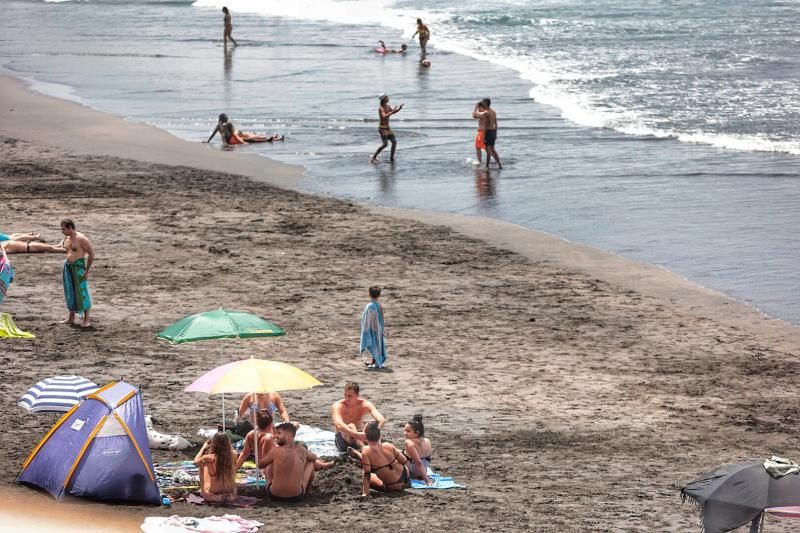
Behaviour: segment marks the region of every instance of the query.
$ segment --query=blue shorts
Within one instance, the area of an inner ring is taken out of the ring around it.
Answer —
[[[10,239],[9,235],[2,233],[0,233],[0,242],[6,241],[10,240]]]
[[[486,146],[494,146],[497,138],[497,130],[485,130],[484,142]]]

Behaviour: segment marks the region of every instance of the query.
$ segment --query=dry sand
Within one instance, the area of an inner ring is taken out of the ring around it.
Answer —
[[[2,498],[25,498],[43,518],[79,509],[79,517],[96,512],[133,528],[143,516],[176,514],[200,516],[231,511],[176,504],[171,509],[79,503],[56,505],[46,497],[12,484],[20,464],[54,420],[46,415],[27,416],[13,404],[37,378],[75,372],[100,382],[120,377],[142,386],[146,407],[165,431],[193,436],[198,426],[216,424],[218,403],[181,390],[199,374],[220,363],[219,342],[174,347],[155,341],[155,332],[185,315],[220,306],[253,311],[287,328],[285,338],[225,343],[225,362],[252,355],[285,361],[310,371],[326,385],[313,390],[283,394],[291,414],[307,424],[329,427],[329,405],[341,396],[344,381],[356,380],[387,417],[387,438],[401,445],[403,422],[423,412],[434,448],[434,467],[470,487],[465,491],[437,491],[357,500],[359,473],[351,463],[319,473],[313,495],[303,504],[285,507],[269,503],[235,513],[299,531],[323,530],[580,531],[698,531],[697,510],[680,502],[677,487],[714,465],[775,454],[799,458],[795,383],[800,372],[800,330],[663,271],[513,226],[488,221],[366,207],[277,188],[267,181],[290,184],[299,177],[298,169],[180,141],[161,132],[53,99],[31,95],[15,81],[0,78],[3,101],[0,115],[2,231],[38,231],[55,241],[59,218],[71,215],[95,244],[99,256],[91,278],[96,328],[85,332],[56,324],[65,314],[60,283],[61,256],[11,255],[17,277],[3,306],[36,341],[3,341],[0,393],[5,431],[0,451]],[[383,285],[391,372],[365,372],[357,357],[358,317],[369,284]],[[155,460],[173,460],[193,455],[155,451]],[[20,504],[2,518],[8,524],[27,506]],[[226,168],[257,180],[214,172]],[[769,531],[790,531],[787,523],[770,525]]]

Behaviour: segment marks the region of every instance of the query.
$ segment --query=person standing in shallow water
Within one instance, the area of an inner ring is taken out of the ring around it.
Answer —
[[[418,18],[416,31],[412,36],[412,38],[417,35],[419,35],[419,42],[421,50],[421,53],[423,57],[426,55],[426,47],[430,37],[430,30],[423,22],[420,18]]]
[[[233,43],[234,46],[239,46],[232,36],[232,27],[231,16],[229,11],[227,7],[222,7],[222,11],[224,14],[224,34],[223,38],[224,46],[227,47],[227,40],[230,39]]]
[[[489,98],[484,98],[476,106],[473,112],[473,118],[479,119],[479,131],[482,126],[484,131],[482,142],[486,151],[486,166],[488,169],[492,156],[497,163],[498,168],[502,169],[502,165],[495,147],[495,143],[497,138],[497,119],[495,111],[491,107],[491,102]],[[478,156],[478,160],[480,163],[480,156],[477,139],[476,140],[476,152]]]
[[[390,161],[394,162],[394,157],[396,149],[396,140],[394,134],[391,129],[389,124],[389,120],[391,116],[397,113],[403,108],[404,104],[401,104],[393,109],[389,104],[389,96],[382,93],[379,97],[380,102],[379,109],[379,124],[378,131],[382,140],[382,144],[370,158],[371,162],[375,163],[379,162],[378,157],[382,150],[386,148],[390,141],[392,145],[390,155]]]
[[[61,244],[66,251],[67,255],[63,270],[63,282],[65,298],[69,313],[68,318],[62,323],[75,324],[76,313],[83,313],[83,320],[81,327],[87,328],[91,326],[90,314],[91,304],[87,280],[89,272],[94,260],[94,251],[91,241],[83,234],[77,231],[75,224],[71,219],[63,219],[60,225],[62,233],[65,237]]]

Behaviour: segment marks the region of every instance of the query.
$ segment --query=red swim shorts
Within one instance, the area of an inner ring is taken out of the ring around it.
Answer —
[[[485,131],[483,130],[478,130],[475,140],[475,147],[479,149],[485,149]]]

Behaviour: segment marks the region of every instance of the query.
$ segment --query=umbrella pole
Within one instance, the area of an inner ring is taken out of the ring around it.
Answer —
[[[259,447],[258,438],[259,436],[257,423],[254,428],[255,432],[254,439],[254,451],[256,466],[256,491],[260,490],[260,474],[261,472],[259,466]]]
[[[222,427],[224,433],[226,429],[225,410],[225,396],[223,392],[222,397]],[[221,357],[220,361],[223,362],[224,360],[224,345],[222,341],[220,341],[220,357]]]

